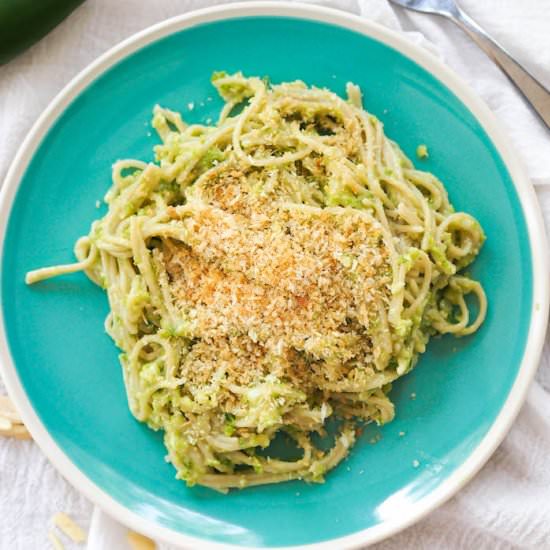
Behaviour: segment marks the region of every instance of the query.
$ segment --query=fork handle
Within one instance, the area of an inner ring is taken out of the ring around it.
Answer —
[[[451,19],[467,33],[476,43],[501,69],[516,86],[550,130],[550,91],[547,89],[524,68],[502,47],[466,13],[459,9],[452,14]]]

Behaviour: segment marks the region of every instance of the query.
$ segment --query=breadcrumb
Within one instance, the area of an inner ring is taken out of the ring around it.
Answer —
[[[357,357],[371,357],[374,352],[369,334],[371,325],[376,323],[371,304],[387,300],[390,294],[391,272],[388,249],[383,241],[379,224],[363,212],[340,208],[297,207],[256,195],[246,188],[246,177],[238,169],[220,173],[200,191],[205,205],[183,218],[187,235],[186,244],[171,242],[164,247],[163,258],[178,309],[190,317],[189,337],[201,337],[183,361],[182,374],[193,384],[208,384],[223,360],[229,383],[247,384],[270,372],[294,380],[304,389],[314,384],[315,371],[310,361],[330,362],[332,372],[340,372],[343,364]]]

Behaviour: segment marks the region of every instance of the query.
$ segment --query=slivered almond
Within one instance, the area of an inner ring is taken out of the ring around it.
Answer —
[[[11,430],[11,429],[13,425],[11,421],[7,418],[3,416],[0,416],[0,432],[5,431]]]
[[[7,411],[16,412],[15,408],[10,398],[6,395],[0,395],[0,411]]]
[[[132,549],[133,550],[156,550],[156,544],[152,540],[145,536],[133,531],[128,531],[127,535],[127,539]]]
[[[56,526],[66,535],[72,540],[78,543],[86,541],[86,535],[84,531],[66,514],[61,511],[53,516],[53,521]]]
[[[56,535],[51,531],[48,533],[48,537],[53,546],[54,550],[65,550],[64,546]]]
[[[15,425],[12,429],[12,436],[18,439],[25,440],[29,440],[33,438],[27,429],[23,424],[20,425]]]
[[[8,429],[2,429],[0,426],[0,436],[9,437],[13,437],[17,439],[32,439],[30,434],[24,425],[20,424],[10,426],[12,427]]]
[[[6,418],[14,423],[23,424],[23,422],[19,414],[15,411],[5,409],[5,410],[0,409],[0,416],[4,418]]]
[[[20,416],[12,402],[8,396],[4,395],[0,395],[0,417],[7,419],[14,424],[23,424]]]

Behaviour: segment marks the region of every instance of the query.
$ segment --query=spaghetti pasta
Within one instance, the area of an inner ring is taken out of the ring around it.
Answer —
[[[475,259],[485,238],[479,223],[467,213],[455,212],[441,182],[433,175],[416,169],[397,144],[385,136],[381,121],[363,109],[360,88],[348,83],[346,101],[330,91],[295,82],[272,85],[262,79],[216,72],[212,81],[226,103],[216,125],[186,125],[179,113],[155,106],[152,123],[162,142],[155,148],[156,164],[127,159],[114,164],[112,186],[106,196],[108,214],[93,223],[89,235],[78,240],[75,251],[79,263],[29,271],[26,283],[81,270],[106,290],[111,308],[105,327],[122,352],[120,356],[130,409],[137,419],[163,431],[169,459],[188,485],[201,484],[218,490],[297,479],[318,481],[344,458],[355,441],[357,421],[384,423],[393,419],[394,409],[388,395],[392,382],[412,369],[433,334],[469,335],[478,329],[486,314],[487,301],[480,283],[459,272]],[[301,451],[300,457],[292,460],[274,456],[269,445],[280,432],[290,437]],[[313,443],[312,433],[324,434],[327,420],[333,416],[341,421],[332,448],[325,452]],[[477,298],[477,312],[473,319],[465,295]]]

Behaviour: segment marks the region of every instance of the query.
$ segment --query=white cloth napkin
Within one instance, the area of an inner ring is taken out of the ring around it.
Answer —
[[[550,548],[550,341],[549,337],[537,378],[526,403],[508,437],[478,476],[454,498],[415,526],[376,546],[378,550],[425,549],[474,549]],[[140,0],[89,0],[52,33],[26,53],[0,69],[0,185],[17,148],[39,114],[58,91],[77,73],[100,54],[129,35],[163,19],[200,7],[222,3],[218,1],[180,0],[157,0],[151,3]],[[451,23],[438,17],[407,13],[390,8],[385,0],[327,0],[318,3],[362,15],[395,29],[403,29],[412,40],[436,51],[459,74],[466,79],[502,121],[524,161],[537,191],[547,221],[550,225],[550,131],[543,127],[499,70]],[[92,505],[65,481],[47,461],[35,444],[0,438],[0,550],[27,550],[48,548],[47,535],[52,514],[64,510],[86,528],[91,524]],[[539,0],[484,0],[462,0],[460,4],[550,88],[550,3]],[[97,512],[90,530],[88,550],[125,550],[125,529],[104,514]],[[67,548],[78,548],[65,539]]]

